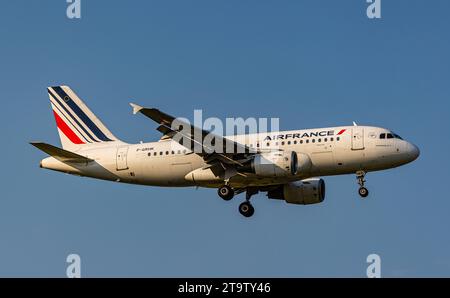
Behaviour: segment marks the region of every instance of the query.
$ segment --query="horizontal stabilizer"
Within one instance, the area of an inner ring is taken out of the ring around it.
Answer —
[[[40,142],[30,142],[30,144],[58,160],[62,162],[69,163],[87,163],[93,160],[81,155],[62,149],[49,144],[44,143]]]

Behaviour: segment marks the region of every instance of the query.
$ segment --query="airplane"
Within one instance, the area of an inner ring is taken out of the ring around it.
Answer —
[[[235,195],[245,192],[245,200],[239,206],[239,212],[246,217],[254,215],[254,208],[250,201],[251,197],[259,192],[265,192],[270,199],[283,200],[289,204],[309,205],[323,202],[325,197],[325,181],[319,177],[335,175],[356,174],[359,195],[364,199],[369,193],[365,185],[365,173],[393,168],[415,161],[420,153],[419,148],[390,130],[380,127],[352,125],[346,126],[225,136],[216,135],[184,122],[177,126],[173,124],[179,119],[154,108],[147,108],[131,103],[134,115],[139,113],[158,123],[157,130],[162,133],[161,139],[155,142],[131,144],[119,140],[107,128],[68,86],[57,86],[47,88],[62,148],[41,142],[29,143],[50,156],[40,161],[41,168],[87,177],[132,184],[169,187],[196,187],[217,188],[219,197],[229,202]],[[212,134],[214,141],[208,145],[202,141]],[[211,144],[217,145],[212,149]]]

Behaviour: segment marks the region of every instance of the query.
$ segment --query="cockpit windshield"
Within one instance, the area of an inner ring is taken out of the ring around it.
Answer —
[[[392,139],[394,138],[403,140],[402,139],[399,135],[398,135],[392,132],[388,132],[390,133],[381,133],[380,135],[380,139]]]

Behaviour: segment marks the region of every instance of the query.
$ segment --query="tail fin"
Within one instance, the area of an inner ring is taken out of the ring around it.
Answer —
[[[51,103],[63,149],[73,151],[77,149],[80,145],[87,144],[93,144],[106,142],[119,141],[68,86],[57,86],[55,87],[49,87],[48,91]]]

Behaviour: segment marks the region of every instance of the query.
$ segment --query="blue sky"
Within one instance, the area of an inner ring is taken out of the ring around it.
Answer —
[[[65,276],[67,254],[74,253],[81,255],[83,276],[169,276],[188,277],[211,276],[268,277],[300,276],[365,276],[367,254],[378,253],[382,259],[382,276],[450,276],[449,201],[447,191],[450,142],[445,130],[449,127],[450,72],[449,1],[382,1],[382,20],[369,20],[366,16],[366,1],[236,1],[82,1],[82,20],[69,20],[65,13],[67,3],[62,0],[43,1],[3,1],[0,5],[0,80],[2,108],[0,117],[3,153],[3,169],[0,173],[2,189],[0,204],[0,276]],[[128,102],[157,107],[174,115],[192,118],[194,109],[203,109],[205,117],[279,117],[282,130],[352,124],[353,120],[361,124],[388,127],[421,148],[421,157],[411,165],[367,175],[370,197],[364,201],[358,198],[355,176],[326,177],[327,196],[323,204],[308,206],[288,205],[259,195],[252,199],[257,212],[249,221],[236,212],[243,195],[228,202],[221,201],[213,189],[178,189],[135,186],[86,179],[38,169],[39,160],[46,156],[26,143],[34,139],[60,145],[45,87],[57,84],[69,84],[117,136],[129,142],[156,140],[159,136],[154,124],[144,117],[132,116]]]

